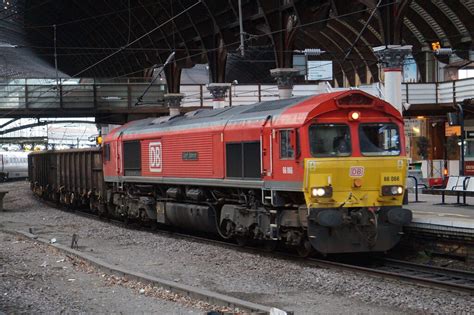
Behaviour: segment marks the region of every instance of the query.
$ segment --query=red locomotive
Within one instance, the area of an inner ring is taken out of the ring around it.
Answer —
[[[407,164],[403,132],[403,120],[399,112],[389,104],[362,91],[352,90],[306,97],[301,97],[219,109],[202,109],[179,116],[144,119],[131,122],[114,130],[105,137],[103,145],[103,183],[79,192],[69,191],[58,179],[55,185],[49,184],[48,189],[57,191],[57,187],[63,187],[58,196],[62,200],[71,200],[71,194],[88,199],[93,209],[122,217],[149,220],[190,230],[214,233],[243,242],[256,239],[271,247],[280,243],[297,248],[303,256],[315,249],[322,253],[386,251],[398,243],[403,226],[411,222],[411,211],[402,208]]]

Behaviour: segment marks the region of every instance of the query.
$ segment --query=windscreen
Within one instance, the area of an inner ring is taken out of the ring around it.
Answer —
[[[395,156],[400,155],[401,151],[400,146],[400,137],[398,128],[395,124],[387,123],[372,123],[368,124],[361,124],[359,128],[360,147],[362,155],[371,156],[380,156],[384,155]]]
[[[347,156],[351,155],[351,140],[349,127],[347,125],[339,124],[316,124],[310,126],[309,130],[311,154],[316,157],[329,156]]]

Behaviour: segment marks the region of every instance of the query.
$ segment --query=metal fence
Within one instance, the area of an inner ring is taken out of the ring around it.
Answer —
[[[0,109],[86,109],[91,108],[108,110],[133,108],[138,99],[149,85],[148,80],[128,78],[111,82],[106,79],[83,79],[61,79],[58,83],[53,79],[15,79],[7,81],[0,81]],[[461,101],[467,98],[474,98],[474,78],[455,81],[436,83],[403,83],[401,89],[403,102],[414,104],[447,104]],[[278,99],[278,89],[276,85],[268,84],[253,84],[249,85],[232,85],[225,101],[231,106],[251,104],[257,102]],[[182,106],[189,107],[212,106],[212,96],[203,83],[193,85],[181,85],[181,91],[185,96]],[[143,98],[142,106],[163,106],[167,86],[163,84],[153,84]],[[333,88],[326,83],[312,84],[295,85],[293,92],[294,96],[317,94],[334,91],[346,90],[349,88]],[[376,84],[361,86],[357,88],[383,99],[383,87],[377,82]]]
[[[104,83],[91,79],[63,79],[57,84],[55,80],[47,79],[17,79],[6,83],[4,82],[0,83],[0,109],[75,109],[84,109],[91,108],[102,109],[129,108],[135,105],[138,98],[145,90],[149,86],[149,82],[136,82],[130,81],[122,82]],[[151,86],[147,93],[143,98],[143,105],[163,105],[164,95],[166,90],[166,86],[161,84],[156,84]]]
[[[402,84],[402,100],[407,103],[414,104],[453,104],[457,102],[461,102],[465,99],[474,98],[474,78],[469,78],[460,80],[435,83],[406,83]]]

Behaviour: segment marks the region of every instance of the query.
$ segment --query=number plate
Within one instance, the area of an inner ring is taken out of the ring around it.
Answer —
[[[402,184],[402,179],[403,179],[400,173],[382,173],[381,175],[381,179],[382,185],[386,184],[390,185],[397,184]]]
[[[362,166],[352,166],[350,169],[349,176],[352,177],[362,177],[364,176],[365,168]]]

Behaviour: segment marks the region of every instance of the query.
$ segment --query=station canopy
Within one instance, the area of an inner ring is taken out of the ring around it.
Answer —
[[[319,56],[308,56],[313,60],[332,60],[334,82],[341,86],[345,80],[351,85],[378,82],[379,70],[373,48],[385,45],[412,45],[412,54],[422,81],[428,80],[429,64],[437,60],[459,67],[468,66],[473,59],[474,13],[474,2],[469,0],[360,0],[356,1],[336,0],[241,0],[242,20],[245,54],[240,56],[239,0],[67,0],[11,0],[0,13],[0,21],[4,26],[0,32],[0,49],[13,49],[20,55],[31,56],[30,69],[21,70],[22,64],[13,69],[10,62],[0,60],[0,69],[10,66],[10,73],[42,72],[51,76],[51,69],[44,68],[44,60],[53,68],[56,47],[58,67],[64,74],[86,77],[138,77],[149,76],[154,66],[162,64],[173,50],[176,54],[170,73],[180,74],[181,69],[190,68],[197,64],[208,64],[211,78],[213,82],[272,82],[268,69],[292,67],[294,50],[319,49],[325,52]],[[433,47],[451,48],[455,53],[450,56],[433,54]],[[56,43],[54,39],[54,24],[56,29]],[[41,67],[31,67],[31,63]]]

